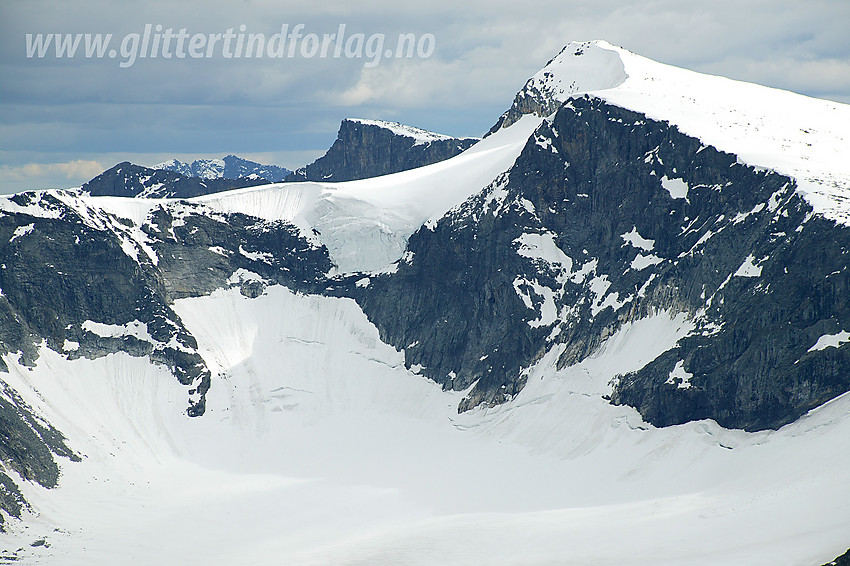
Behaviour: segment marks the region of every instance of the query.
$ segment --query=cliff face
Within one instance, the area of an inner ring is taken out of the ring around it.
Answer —
[[[287,177],[286,181],[314,181],[337,182],[368,178],[413,169],[448,159],[460,153],[477,142],[476,138],[452,138],[395,123],[366,120],[346,119],[341,124],[337,139],[326,154],[311,164],[294,172]]]
[[[612,390],[611,402],[635,406],[649,423],[664,426],[710,417],[726,427],[754,430],[779,427],[850,388],[850,354],[844,349],[825,345],[850,325],[846,269],[850,230],[813,214],[788,177],[753,169],[662,122],[592,99],[575,99],[539,128],[513,167],[493,185],[410,238],[409,251],[396,273],[371,277],[368,288],[353,293],[389,343],[405,349],[407,362],[450,390],[473,388],[459,410],[505,402],[524,387],[524,370],[555,345],[562,344],[561,367],[581,361],[624,324],[662,310],[688,313],[697,327],[675,347],[636,373],[622,376]]]

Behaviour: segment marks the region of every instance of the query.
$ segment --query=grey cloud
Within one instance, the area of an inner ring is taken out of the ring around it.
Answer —
[[[355,116],[392,119],[454,135],[481,135],[495,120],[527,78],[569,41],[601,38],[666,63],[842,101],[850,100],[850,39],[843,25],[850,20],[850,4],[844,0],[817,0],[805,3],[789,0],[768,0],[700,2],[668,0],[578,2],[555,0],[518,5],[515,1],[449,0],[413,4],[375,0],[357,3],[337,1],[323,3],[213,0],[204,4],[156,1],[136,5],[107,1],[64,3],[11,0],[0,5],[0,165],[21,166],[37,152],[46,164],[96,160],[110,151],[131,155],[248,152],[278,155],[317,151],[332,142],[340,118]],[[218,33],[245,24],[249,32],[271,35],[283,24],[304,23],[313,33],[333,33],[344,22],[351,33],[435,34],[438,46],[430,59],[387,60],[370,69],[360,60],[335,59],[139,60],[130,69],[120,69],[116,60],[37,61],[24,57],[24,33],[136,33],[148,23],[203,33]],[[9,191],[9,183],[0,177],[0,191]]]

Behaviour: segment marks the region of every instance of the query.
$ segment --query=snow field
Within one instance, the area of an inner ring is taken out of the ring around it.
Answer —
[[[528,370],[528,386],[508,405],[456,415],[455,408],[463,392],[448,392],[403,368],[401,353],[381,342],[375,329],[352,300],[300,295],[275,285],[253,300],[232,289],[177,302],[176,308],[215,375],[206,415],[192,420],[182,415],[184,391],[165,370],[124,354],[71,362],[45,348],[36,369],[21,368],[10,358],[11,383],[33,407],[67,435],[71,446],[85,457],[82,463],[64,463],[59,489],[47,490],[24,483],[35,513],[12,535],[31,562],[73,564],[146,563],[201,564],[564,564],[819,564],[843,552],[850,526],[850,449],[850,398],[844,395],[779,431],[752,434],[726,430],[709,421],[655,430],[630,408],[610,406],[603,398],[614,375],[641,367],[694,328],[683,316],[664,313],[630,324],[609,339],[594,356],[573,367],[556,370],[557,348]],[[52,546],[32,548],[23,543],[45,536]]]

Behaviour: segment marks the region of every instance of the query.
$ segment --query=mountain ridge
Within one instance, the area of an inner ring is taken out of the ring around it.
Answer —
[[[154,165],[152,169],[172,171],[179,173],[187,177],[196,177],[204,179],[229,179],[236,180],[253,176],[266,180],[271,183],[282,182],[292,171],[276,165],[265,165],[229,154],[220,159],[200,159],[187,163],[174,159]]]
[[[256,515],[276,532],[299,532],[299,523],[280,528],[280,506],[307,493],[313,509],[341,500],[344,516],[396,495],[386,508],[404,516],[387,536],[385,523],[359,514],[361,525],[331,537],[331,542],[292,549],[288,538],[274,557],[370,561],[391,553],[404,559],[435,545],[440,562],[463,563],[470,536],[487,540],[475,552],[497,551],[499,559],[625,559],[654,550],[657,564],[687,563],[697,551],[710,564],[767,557],[819,565],[845,548],[850,304],[846,255],[850,240],[839,201],[818,208],[812,176],[829,164],[838,135],[799,176],[759,166],[687,129],[687,114],[673,104],[673,121],[635,110],[645,94],[628,81],[641,80],[641,61],[601,42],[570,44],[524,87],[490,134],[459,155],[423,167],[345,183],[299,182],[246,188],[181,200],[97,197],[72,191],[29,192],[0,199],[0,335],[10,390],[21,393],[0,407],[27,447],[58,457],[72,487],[52,492],[36,487],[19,470],[36,469],[24,450],[3,453],[7,497],[0,499],[6,515],[28,517],[27,502],[55,508],[57,498],[74,493],[78,506],[94,513],[89,494],[140,493],[130,486],[146,477],[164,492],[164,505],[153,495],[126,504],[147,520],[188,491],[200,531],[214,522],[195,510],[239,507],[220,493],[252,494],[273,503],[274,513]],[[290,478],[343,477],[330,498]],[[60,401],[78,385],[78,373],[93,373],[79,400],[80,411]],[[216,554],[239,526],[190,551]],[[99,532],[80,528],[80,547],[104,548]],[[533,527],[533,541],[518,540],[515,552],[499,542]],[[684,545],[654,549],[661,531]],[[39,430],[33,414],[57,424],[56,432]],[[102,398],[107,421],[87,420]],[[87,480],[85,474],[105,474],[118,488]],[[385,466],[386,446],[395,446],[402,455]],[[793,145],[800,152],[811,134],[799,130]],[[75,543],[54,533],[50,542],[71,549]]]
[[[742,162],[752,166],[768,168],[796,179],[799,191],[819,214],[842,224],[850,223],[850,211],[842,194],[850,190],[850,165],[844,157],[844,149],[850,141],[850,105],[809,97],[783,90],[696,72],[656,62],[600,40],[570,43],[542,69],[529,79],[512,104],[491,130],[495,130],[522,114],[551,113],[551,108],[576,96],[588,95],[676,126],[682,132],[736,155]],[[604,61],[601,69],[592,63]]]
[[[255,176],[231,179],[221,177],[208,179],[185,175],[169,170],[150,168],[126,162],[121,162],[82,185],[80,190],[93,196],[109,196],[151,198],[187,198],[244,187],[268,184],[268,180]]]

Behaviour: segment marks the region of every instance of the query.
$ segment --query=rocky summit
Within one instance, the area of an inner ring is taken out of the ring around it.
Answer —
[[[454,138],[394,122],[358,119],[347,119],[342,121],[337,138],[325,154],[314,162],[295,171],[287,177],[286,181],[309,181],[338,182],[369,178],[413,169],[448,159],[467,149],[477,142],[478,138]]]

